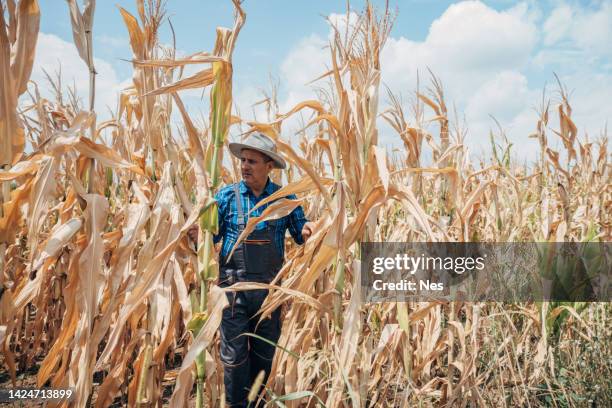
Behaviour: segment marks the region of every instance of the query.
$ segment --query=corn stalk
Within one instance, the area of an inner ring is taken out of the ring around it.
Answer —
[[[12,1],[0,3],[0,170],[6,171],[21,158],[25,144],[25,134],[23,126],[17,114],[18,98],[26,91],[34,60],[35,50],[39,28],[40,12],[37,0],[21,0],[17,5]],[[5,261],[8,233],[12,229],[6,218],[4,205],[11,201],[11,193],[10,180],[0,181],[0,226],[7,229],[0,234],[0,269],[4,267]],[[3,287],[3,279],[0,272],[0,294]],[[5,20],[5,11],[8,17],[8,24]]]
[[[210,99],[210,130],[211,134],[206,162],[208,173],[210,177],[210,190],[211,196],[219,187],[224,144],[228,133],[231,115],[232,93],[232,66],[231,62],[233,50],[240,30],[245,22],[245,15],[238,0],[233,0],[235,11],[235,22],[233,30],[221,27],[217,28],[217,35],[214,52],[215,56],[223,57],[223,61],[216,61],[212,63],[214,83],[211,90]],[[217,205],[211,205],[199,218],[200,231],[199,241],[202,245],[198,250],[198,264],[200,284],[200,292],[199,313],[204,313],[207,305],[207,295],[209,291],[209,284],[218,276],[218,272],[215,268],[212,237],[218,230]],[[204,403],[205,363],[205,349],[196,358],[197,385],[196,408],[202,408]]]
[[[86,0],[84,4],[83,14],[80,10],[76,0],[68,0],[74,42],[79,55],[88,67],[89,77],[89,111],[95,115],[95,96],[96,72],[94,64],[93,51],[93,23],[95,8],[95,0]],[[91,159],[89,165],[87,176],[88,180],[87,185],[88,192],[92,194],[95,183],[95,159]],[[96,121],[92,120],[90,126],[90,139],[95,142],[96,136]]]

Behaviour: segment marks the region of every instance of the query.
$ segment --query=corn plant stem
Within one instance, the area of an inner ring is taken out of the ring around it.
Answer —
[[[220,110],[223,106],[218,97],[220,87],[225,85],[219,82],[222,75],[217,74],[215,82],[211,91],[211,134],[213,146],[212,158],[209,170],[211,177],[211,189],[213,193],[218,186],[220,177],[219,160],[220,150],[223,146],[226,129],[221,129],[222,119]],[[208,222],[206,222],[207,228],[203,230],[203,246],[202,251],[198,253],[200,271],[199,275],[201,292],[200,293],[200,312],[206,310],[209,274],[211,261],[210,257],[212,245],[212,233],[209,228]],[[205,349],[196,358],[197,380],[196,408],[203,408],[205,370]],[[205,218],[209,215],[206,213],[200,217],[200,226],[204,225]]]
[[[342,318],[342,296],[345,284],[344,261],[345,259],[344,246],[342,244],[336,260],[336,272],[334,278],[334,285],[336,292],[333,306],[334,318],[336,330],[341,331],[343,323]],[[336,143],[336,165],[334,171],[334,178],[337,186],[341,180],[342,176],[342,170],[341,155],[339,143]],[[339,194],[338,190],[336,190],[336,194]]]
[[[404,363],[404,367],[406,371],[406,376],[409,383],[412,379],[412,364],[413,362],[412,357],[414,353],[411,341],[411,330],[410,321],[406,328],[406,343],[407,347],[404,348],[404,353],[403,357]],[[408,303],[407,305],[407,311],[409,311]]]
[[[219,184],[220,173],[219,168],[218,161],[219,157],[219,151],[223,146],[222,141],[220,146],[216,141],[215,143],[212,158],[211,169],[212,191],[215,191]]]
[[[345,253],[344,248],[342,245],[336,259],[336,272],[334,278],[334,285],[336,292],[334,299],[334,313],[335,327],[338,332],[341,332],[343,324],[342,309],[342,297],[345,286]]]
[[[4,217],[4,203],[8,202],[11,198],[11,188],[10,181],[2,181],[2,193],[0,196],[0,218]],[[6,252],[6,242],[2,242],[0,245],[0,290],[4,288],[4,267]],[[2,166],[2,170],[7,171],[10,167],[6,164]]]
[[[198,375],[198,379],[196,384],[197,388],[196,401],[196,407],[203,407],[204,405],[203,397],[204,395],[204,384],[203,379],[202,381]]]
[[[336,264],[336,273],[334,279],[334,285],[336,292],[334,299],[334,317],[336,330],[341,332],[343,323],[342,317],[341,302],[345,284],[344,261],[344,251],[341,249],[338,254]]]
[[[86,31],[87,49],[88,54],[89,76],[89,109],[93,114],[95,110],[95,102],[96,72],[93,63],[93,52],[92,31],[90,30]],[[88,194],[93,192],[94,183],[95,159],[90,159],[88,174]],[[90,138],[92,142],[95,142],[96,136],[96,122],[94,119],[90,126]]]
[[[198,253],[198,257],[202,260],[199,263],[201,270],[199,274],[201,292],[200,290],[199,312],[202,313],[206,311],[207,305],[207,297],[209,284],[210,258],[212,243],[212,233],[208,230],[203,230],[203,246]],[[196,382],[197,386],[196,407],[203,407],[204,383],[206,377],[205,362],[205,355],[206,351],[204,349],[196,358],[196,371],[197,375]]]
[[[201,260],[200,266],[202,268],[199,275],[200,279],[201,286],[200,299],[200,308],[199,312],[203,312],[206,310],[207,300],[207,294],[209,275],[209,271],[210,255],[212,243],[212,234],[208,229],[203,232],[203,244],[202,251],[197,254]]]
[[[199,308],[197,311],[201,313],[205,311],[207,306],[208,278],[208,265],[210,261],[210,247],[212,239],[212,233],[208,230],[204,230],[202,233],[203,243],[202,247],[198,248],[198,264],[201,269],[198,274],[200,282],[200,295]],[[204,393],[204,383],[206,375],[205,368],[205,350],[197,356],[195,361],[196,365],[196,407],[203,407]]]
[[[4,243],[0,243],[0,292],[1,294],[4,288],[4,272],[6,251],[7,247],[6,243],[2,242]],[[0,205],[1,207],[1,202]]]
[[[196,382],[197,391],[196,400],[196,406],[200,407],[204,406],[203,405],[204,382],[205,378],[205,355],[206,354],[202,353],[197,356],[195,361],[196,365],[196,371],[197,375]],[[197,298],[194,296],[191,300],[192,305],[192,309],[200,312],[206,309],[206,303],[198,303]],[[202,286],[201,291],[201,297],[203,302],[206,302],[206,288]]]
[[[144,154],[145,166],[145,174],[146,172],[146,162],[151,156],[152,167],[151,165],[152,172],[151,179],[155,181],[156,180],[154,171],[155,169],[154,165],[155,161],[155,153],[152,147],[151,139],[150,124],[149,106],[148,102],[149,98],[148,96],[142,96],[142,110],[144,119],[143,124],[143,128],[146,140],[146,145]],[[145,72],[150,68],[144,67],[139,72],[140,81],[143,87],[142,94],[145,95],[149,90],[147,86],[146,78],[147,76]]]
[[[0,218],[4,217],[4,203],[10,202],[10,182],[5,180],[2,184],[2,192],[0,196]],[[3,289],[3,284],[4,280],[3,275],[4,268],[7,244],[5,241],[0,244],[0,289]],[[7,164],[1,166],[3,171],[9,171],[10,166]]]
[[[448,354],[447,356],[448,360],[447,365],[448,369],[447,376],[448,381],[447,392],[447,396],[452,396],[453,392],[453,368],[452,364],[454,360],[453,353],[454,355],[454,342],[450,342],[448,349]],[[449,322],[455,321],[455,302],[450,301],[450,307],[449,316],[448,318]],[[450,324],[447,324],[447,327],[450,327]]]
[[[138,408],[143,402],[145,395],[146,384],[149,371],[149,367],[151,362],[152,356],[152,344],[151,334],[147,332],[145,339],[145,348],[143,360],[140,372],[140,376],[137,391],[137,395],[136,402]]]
[[[198,248],[198,265],[200,269],[198,275],[200,282],[200,293],[199,312],[205,312],[207,305],[207,300],[208,284],[210,265],[210,256],[212,244],[212,232],[208,229],[203,229],[202,232],[203,243],[202,247]],[[196,394],[196,407],[200,408],[203,407],[204,391],[204,383],[206,374],[205,369],[205,349],[196,358],[196,368],[197,376],[196,383],[197,387]],[[203,214],[200,219],[200,226],[204,225],[204,218],[208,214]],[[215,144],[213,157],[216,157],[217,147]],[[213,158],[213,163],[216,164],[216,162]]]
[[[2,195],[0,205],[0,217],[4,217],[4,203],[10,201],[10,181],[3,181],[2,184]],[[11,167],[7,164],[6,164],[2,166],[2,170],[7,172],[10,168]]]
[[[5,180],[2,184],[2,193],[0,197],[0,218],[4,217],[4,203],[10,201],[10,182]],[[0,289],[3,289],[3,274],[5,262],[7,243],[3,242],[0,245]],[[9,167],[8,165],[3,165],[2,168],[3,171],[8,171]]]

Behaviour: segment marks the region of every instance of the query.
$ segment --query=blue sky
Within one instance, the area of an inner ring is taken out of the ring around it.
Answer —
[[[467,123],[469,133],[467,141],[473,152],[488,146],[488,130],[495,126],[490,114],[498,119],[519,151],[529,155],[533,150],[533,140],[526,137],[535,129],[536,118],[534,108],[538,105],[543,87],[547,84],[550,96],[556,103],[553,71],[557,73],[572,92],[575,119],[581,131],[596,137],[612,117],[609,97],[612,93],[612,0],[598,1],[470,1],[407,0],[390,2],[391,9],[398,11],[394,26],[382,56],[382,80],[407,101],[415,90],[417,69],[423,75],[428,66],[440,77],[445,87],[449,106],[456,106],[460,119]],[[234,54],[234,97],[242,113],[251,112],[250,105],[261,98],[260,89],[269,89],[269,73],[278,80],[280,111],[287,110],[298,101],[312,97],[312,89],[303,85],[323,72],[328,59],[327,43],[329,28],[324,16],[346,13],[346,1],[316,1],[246,0],[243,6],[248,16]],[[131,59],[127,33],[116,5],[122,6],[135,14],[135,1],[97,1],[94,25],[94,53],[98,70],[99,97],[97,111],[114,102],[117,90],[130,84],[131,65],[121,59]],[[87,95],[86,69],[73,50],[69,15],[66,3],[58,0],[41,0],[41,36],[39,41],[33,79],[41,80],[43,67],[50,71],[56,70],[60,59],[65,80],[73,78],[83,98]],[[177,47],[184,54],[212,50],[216,25],[232,26],[233,21],[231,1],[167,0],[167,14],[175,27]],[[197,92],[185,92],[184,98],[191,111],[206,110],[206,102],[199,99]],[[381,123],[382,144],[401,146],[400,139]],[[161,41],[168,44],[172,41],[167,23],[161,31]],[[365,1],[355,1],[350,3],[353,10],[360,11]],[[381,111],[385,107],[386,99],[381,91]],[[374,6],[383,7],[384,1],[374,1]],[[292,138],[288,128],[285,138]]]
[[[316,1],[246,0],[243,5],[248,19],[236,48],[235,58],[239,75],[267,75],[267,71],[274,71],[289,51],[304,37],[315,32],[325,36],[329,27],[324,17],[332,13],[344,13],[346,5],[344,1]],[[178,47],[188,53],[212,49],[214,42],[214,28],[220,25],[230,27],[233,23],[233,9],[231,1],[169,0],[167,4],[167,14],[174,26]],[[119,13],[117,5],[135,14],[135,1],[102,1],[97,2],[94,26],[96,56],[112,62],[115,69],[126,76],[130,73],[130,65],[115,59],[128,58],[132,55],[126,42],[128,35]],[[435,1],[414,0],[390,3],[393,10],[400,9],[394,33],[418,40],[424,38],[432,21],[450,5],[453,1]],[[72,40],[70,21],[67,6],[58,0],[42,0],[41,5],[42,14],[41,31],[57,35],[68,42]],[[163,27],[161,36],[168,40],[171,34],[167,25]],[[351,3],[352,9],[361,10],[365,1]],[[384,1],[374,1],[373,4],[380,8],[384,7]],[[489,3],[494,6],[509,2],[501,0]],[[270,60],[262,62],[263,57]]]

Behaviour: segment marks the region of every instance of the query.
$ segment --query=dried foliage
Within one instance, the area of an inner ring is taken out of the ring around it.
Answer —
[[[94,113],[79,106],[74,98],[43,99],[35,88],[20,117],[16,99],[26,91],[38,30],[39,13],[36,0],[3,1],[0,23],[0,111],[2,210],[0,221],[0,366],[9,373],[13,386],[26,368],[37,366],[36,385],[76,389],[75,406],[187,406],[197,376],[209,406],[219,406],[224,390],[216,333],[227,298],[214,282],[217,267],[211,247],[196,248],[186,233],[198,219],[206,235],[215,230],[213,189],[236,178],[233,165],[224,168],[222,154],[228,129],[239,124],[274,137],[288,163],[287,184],[278,195],[300,194],[300,202],[278,201],[261,218],[281,216],[301,202],[317,225],[317,231],[302,248],[289,244],[284,265],[261,312],[264,317],[278,307],[284,307],[283,331],[265,396],[288,406],[529,406],[583,406],[589,398],[601,407],[611,400],[610,321],[608,304],[385,303],[365,305],[360,297],[359,241],[610,241],[612,204],[606,134],[594,141],[579,136],[567,95],[562,86],[557,109],[544,98],[535,132],[542,153],[532,167],[515,163],[510,146],[493,143],[491,157],[475,163],[464,145],[464,133],[451,127],[440,81],[432,75],[431,93],[415,92],[414,119],[406,117],[400,98],[389,91],[390,108],[379,113],[380,55],[394,20],[386,8],[379,16],[369,4],[356,20],[349,17],[330,42],[329,87],[318,100],[305,101],[267,123],[248,122],[231,115],[231,55],[245,16],[236,0],[236,24],[232,30],[219,28],[215,50],[179,59],[158,45],[157,32],[165,17],[161,0],[136,0],[138,18],[121,8],[134,56],[134,84],[119,95],[120,106],[113,119],[99,124]],[[212,86],[210,128],[197,128],[180,100],[180,90]],[[74,1],[69,2],[77,48],[93,74],[91,36],[94,2],[87,2],[83,15]],[[378,144],[377,118],[387,119],[405,144],[405,157],[397,159]],[[312,114],[295,148],[281,136],[283,120],[300,113]],[[185,64],[200,64],[206,67],[188,78],[181,77]],[[175,108],[184,125],[181,133],[173,132],[170,120]],[[423,168],[425,149],[432,151],[432,165]],[[439,123],[439,134],[429,134],[427,122]],[[552,139],[562,140],[563,151],[554,151]],[[237,291],[259,286],[239,284]],[[31,141],[31,149],[24,151],[25,138]]]

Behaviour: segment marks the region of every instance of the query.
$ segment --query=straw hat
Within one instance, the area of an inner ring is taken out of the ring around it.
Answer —
[[[276,143],[270,138],[260,133],[253,133],[247,137],[244,143],[229,143],[229,148],[232,154],[238,158],[240,158],[241,151],[244,149],[249,149],[257,151],[267,156],[275,162],[275,168],[284,169],[286,168],[286,162],[277,152]]]

